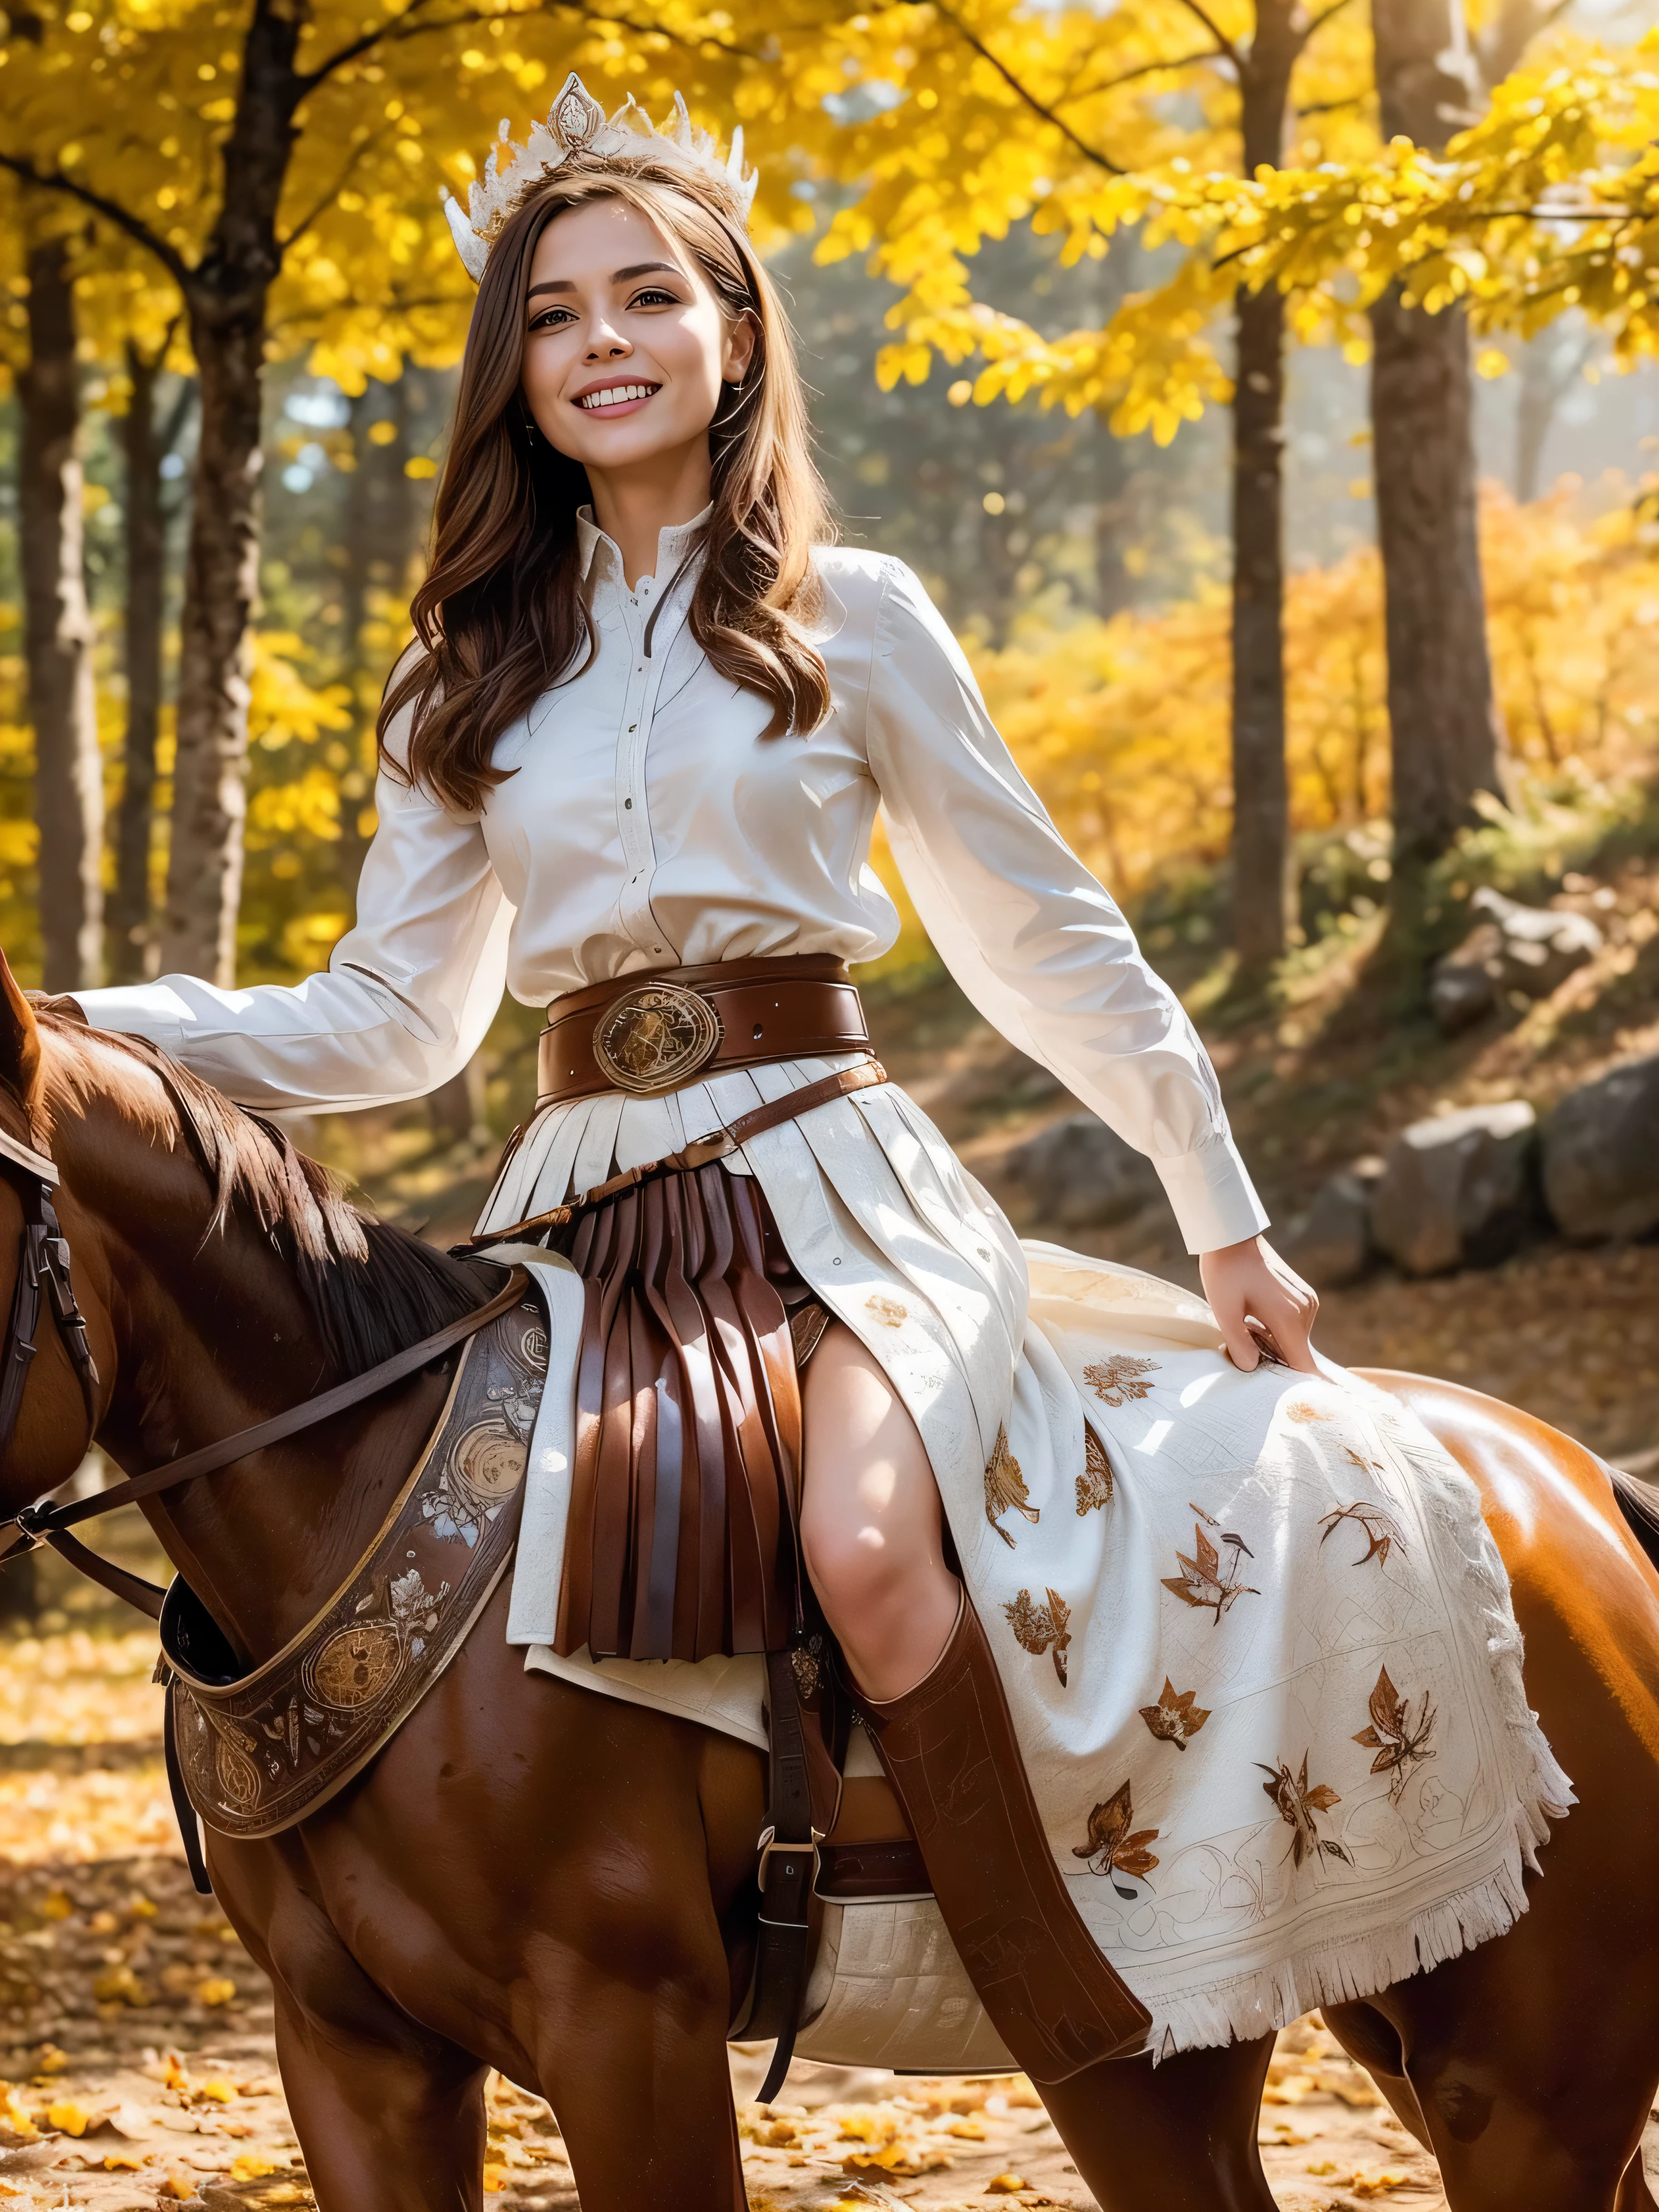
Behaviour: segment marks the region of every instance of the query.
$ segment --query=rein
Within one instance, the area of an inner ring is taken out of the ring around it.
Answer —
[[[0,1565],[46,1542],[82,1573],[155,1620],[160,1617],[164,1591],[104,1559],[67,1532],[84,1522],[225,1467],[327,1420],[422,1369],[488,1326],[520,1300],[530,1279],[526,1269],[514,1266],[504,1289],[485,1304],[379,1364],[273,1417],[120,1482],[92,1498],[58,1506],[42,1501],[0,1517],[0,1529],[18,1532],[0,1554]],[[11,1447],[33,1357],[44,1291],[80,1383],[87,1414],[88,1447],[98,1428],[97,1373],[70,1279],[70,1255],[52,1201],[59,1175],[50,1156],[0,1130],[0,1171],[18,1186],[24,1217],[18,1272],[0,1368],[0,1462]]]

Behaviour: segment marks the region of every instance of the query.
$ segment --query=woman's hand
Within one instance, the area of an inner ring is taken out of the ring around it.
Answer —
[[[1319,1302],[1316,1295],[1260,1235],[1201,1255],[1199,1264],[1204,1290],[1234,1364],[1245,1372],[1255,1369],[1263,1355],[1262,1342],[1293,1369],[1316,1372],[1310,1337]]]

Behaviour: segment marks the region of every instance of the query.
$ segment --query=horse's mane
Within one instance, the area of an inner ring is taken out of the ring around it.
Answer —
[[[237,1213],[247,1217],[290,1267],[315,1321],[330,1360],[343,1377],[361,1373],[474,1309],[492,1291],[472,1267],[428,1246],[404,1230],[364,1215],[349,1200],[334,1173],[298,1151],[283,1130],[239,1105],[143,1039],[109,1031],[93,1031],[43,1009],[36,1016],[60,1050],[50,1056],[48,1089],[54,1076],[82,1098],[108,1093],[107,1070],[95,1070],[90,1042],[134,1060],[159,1081],[184,1138],[211,1187],[214,1207],[203,1239],[223,1233]]]

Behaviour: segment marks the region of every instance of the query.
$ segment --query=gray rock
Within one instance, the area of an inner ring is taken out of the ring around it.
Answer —
[[[1546,1127],[1543,1146],[1543,1187],[1546,1206],[1565,1235],[1576,1239],[1642,1236],[1659,1225],[1659,1054],[1626,1065],[1571,1093],[1558,1106]]]
[[[1431,975],[1429,989],[1431,1008],[1442,1035],[1454,1036],[1486,1018],[1498,1005],[1498,933],[1490,925],[1484,925],[1453,952],[1437,964]]]
[[[1517,1249],[1536,1217],[1533,1180],[1537,1117],[1524,1100],[1477,1107],[1420,1121],[1406,1130],[1389,1150],[1370,1206],[1370,1231],[1377,1247],[1407,1274],[1425,1277],[1466,1266],[1492,1266]]]
[[[1162,1187],[1152,1164],[1092,1114],[1080,1111],[1053,1125],[1014,1149],[1006,1160],[1007,1170],[1021,1181],[1041,1217],[1067,1228],[1112,1225],[1127,1220],[1161,1193]]]
[[[1533,1000],[1547,996],[1571,973],[1601,950],[1603,933],[1589,917],[1571,911],[1527,907],[1489,888],[1475,892],[1471,908],[1486,916],[1457,948],[1437,964],[1430,985],[1431,1003],[1442,1031],[1450,1036],[1480,1020],[1504,995],[1516,991]]]
[[[1284,1247],[1284,1257],[1316,1289],[1337,1288],[1355,1282],[1364,1272],[1373,1249],[1370,1229],[1370,1212],[1375,1178],[1346,1169],[1330,1176],[1320,1188],[1310,1209]]]

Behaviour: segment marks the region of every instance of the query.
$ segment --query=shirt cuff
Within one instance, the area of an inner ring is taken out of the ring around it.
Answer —
[[[1232,1138],[1224,1135],[1187,1154],[1152,1158],[1189,1253],[1196,1255],[1243,1242],[1267,1229],[1269,1221]]]

